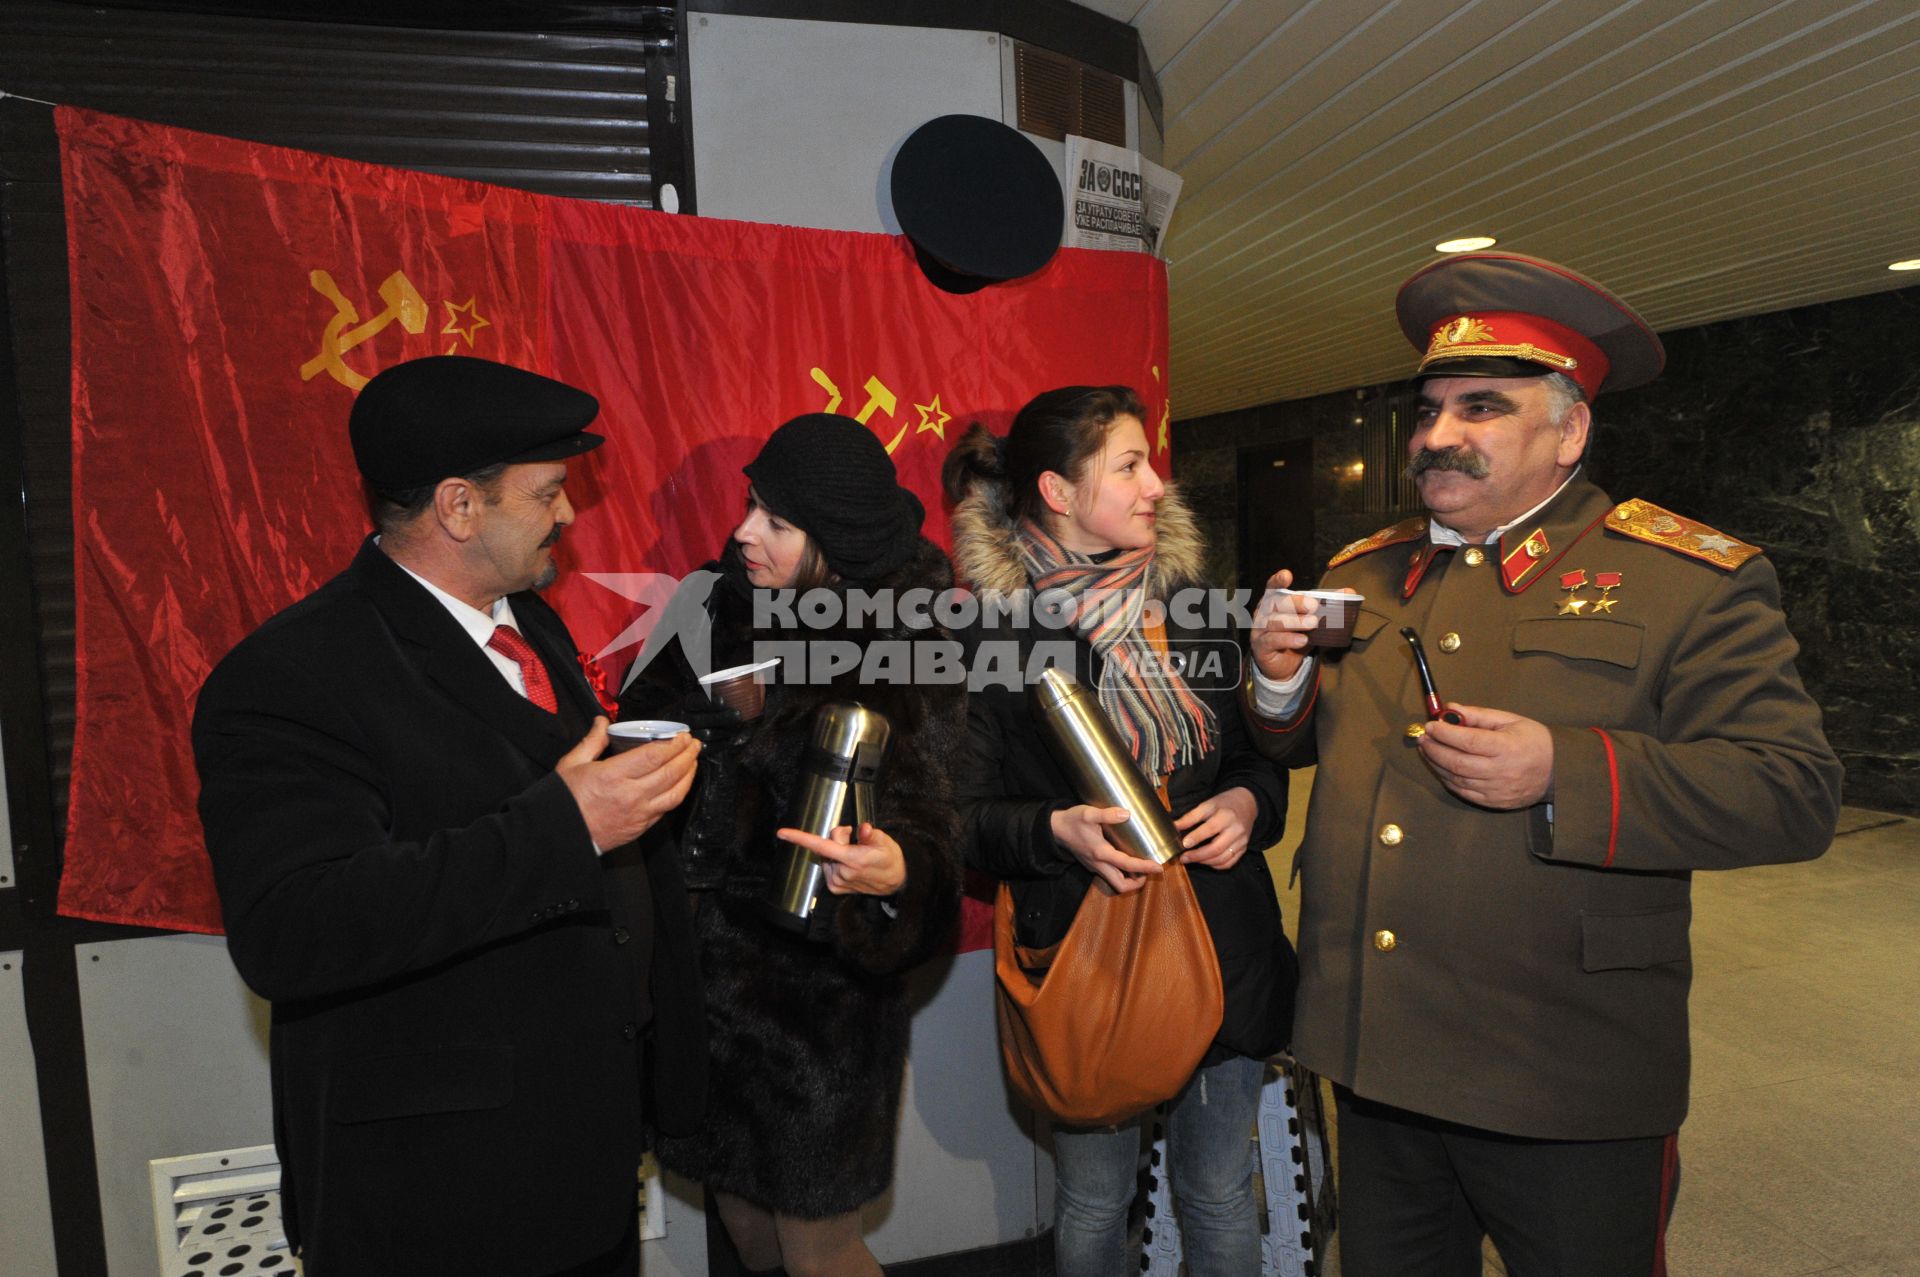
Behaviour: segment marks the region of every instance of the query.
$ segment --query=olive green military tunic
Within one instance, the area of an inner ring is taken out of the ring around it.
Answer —
[[[1829,846],[1837,813],[1841,770],[1796,671],[1773,568],[1755,549],[1642,502],[1615,503],[1577,476],[1536,516],[1487,547],[1433,547],[1424,517],[1384,531],[1336,555],[1322,584],[1366,595],[1351,649],[1317,664],[1311,695],[1290,723],[1256,722],[1255,736],[1269,756],[1296,766],[1319,761],[1303,847],[1296,1054],[1306,1066],[1372,1100],[1493,1131],[1553,1139],[1608,1139],[1662,1134],[1678,1128],[1687,1108],[1690,871],[1815,858]],[[1495,813],[1452,796],[1424,763],[1407,728],[1426,719],[1405,625],[1420,632],[1442,700],[1511,711],[1548,725],[1555,749],[1552,805]]]

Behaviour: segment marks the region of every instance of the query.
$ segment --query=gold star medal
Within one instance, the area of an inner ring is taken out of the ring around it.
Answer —
[[[1610,613],[1618,600],[1611,597],[1613,591],[1621,585],[1622,573],[1617,571],[1596,573],[1593,584],[1602,591],[1600,598],[1594,602],[1594,614]]]
[[[1577,592],[1588,584],[1587,571],[1583,568],[1561,573],[1559,580],[1561,590],[1569,592],[1570,597],[1561,604],[1558,610],[1558,615],[1579,615],[1589,601],[1579,597]]]

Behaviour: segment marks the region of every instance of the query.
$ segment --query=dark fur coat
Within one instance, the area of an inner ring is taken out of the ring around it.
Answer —
[[[856,667],[825,685],[774,684],[764,714],[737,742],[710,744],[700,764],[717,791],[698,806],[714,863],[698,866],[706,883],[695,922],[705,980],[711,1054],[711,1097],[705,1129],[696,1137],[662,1142],[666,1165],[780,1213],[812,1219],[851,1211],[880,1194],[890,1182],[909,1021],[901,974],[945,948],[958,912],[961,849],[952,778],[964,748],[965,686],[864,681]],[[817,707],[836,698],[854,700],[887,716],[893,731],[876,787],[876,824],[901,845],[908,865],[905,887],[886,903],[864,895],[829,897],[815,939],[780,930],[766,920],[760,898],[775,860],[777,829],[791,806]],[[754,641],[954,642],[941,630],[872,626],[858,630],[755,632],[747,593],[724,580],[714,587],[714,668],[752,660]],[[697,686],[677,643],[645,669],[622,697],[622,717],[667,717]],[[947,588],[952,569],[940,548],[923,539],[906,566],[868,589]]]

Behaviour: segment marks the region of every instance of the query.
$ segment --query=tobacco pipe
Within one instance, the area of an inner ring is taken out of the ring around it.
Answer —
[[[1456,711],[1444,710],[1419,636],[1411,626],[1401,628],[1400,633],[1410,644],[1424,693],[1427,715],[1429,720],[1442,720],[1455,725],[1461,724],[1464,720]]]

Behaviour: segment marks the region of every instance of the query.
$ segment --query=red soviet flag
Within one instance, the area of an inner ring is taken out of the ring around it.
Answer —
[[[1034,278],[959,298],[926,283],[902,239],[701,219],[533,195],[61,108],[74,330],[74,460],[78,710],[60,909],[68,914],[142,925],[218,931],[220,919],[200,838],[188,732],[194,695],[215,662],[251,629],[343,568],[368,529],[344,427],[354,392],[377,369],[420,354],[465,352],[548,372],[596,393],[609,445],[575,463],[569,483],[579,521],[558,546],[564,572],[551,594],[586,652],[602,654],[616,672],[632,658],[658,586],[716,554],[738,516],[746,484],[739,470],[778,423],[803,411],[842,411],[873,428],[929,510],[928,534],[945,540],[938,468],[957,432],[976,419],[999,430],[1036,391],[1065,383],[1131,383],[1147,398],[1158,465],[1167,466],[1165,283],[1160,263],[1143,255],[1066,251]]]
[[[522,192],[395,171],[62,107],[55,116],[62,136],[73,326],[73,458],[77,713],[60,910],[130,924],[218,931],[220,919],[194,808],[197,786],[188,739],[193,699],[210,668],[247,632],[342,569],[367,529],[344,425],[355,391],[377,369],[401,359],[455,350],[538,367],[545,363],[538,200]]]
[[[1036,276],[959,297],[928,283],[904,238],[683,217],[587,202],[554,200],[547,219],[553,374],[597,393],[609,442],[569,489],[583,516],[561,544],[566,571],[552,593],[582,647],[623,668],[633,655],[635,602],[621,593],[638,573],[680,574],[716,556],[743,512],[747,484],[741,470],[776,426],[801,413],[835,411],[863,421],[888,447],[902,482],[920,496],[928,512],[927,536],[949,544],[939,469],[952,443],[975,420],[1003,434],[1015,411],[1038,390],[1066,384],[1132,384],[1149,402],[1158,464],[1166,468],[1166,396],[1159,390],[1166,350],[1164,271],[1157,259],[1141,254],[1064,250]]]

